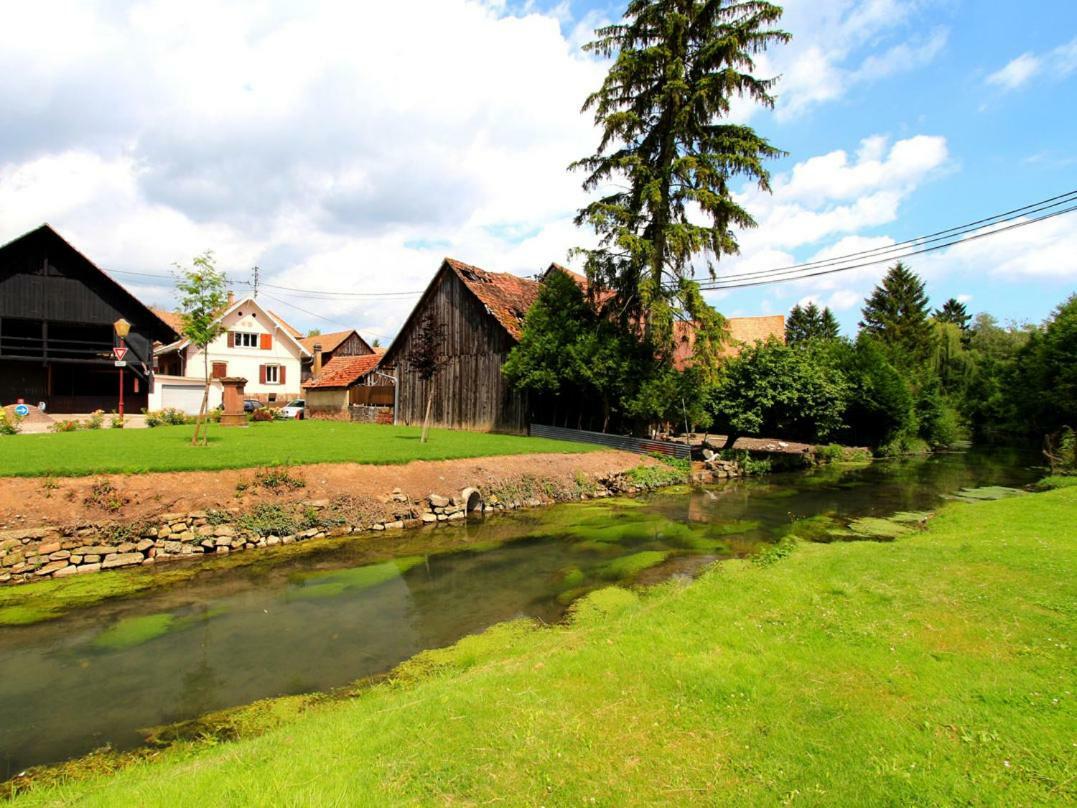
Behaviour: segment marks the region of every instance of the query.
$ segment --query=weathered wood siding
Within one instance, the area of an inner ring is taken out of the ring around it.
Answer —
[[[323,364],[334,356],[354,356],[367,355],[373,353],[373,350],[358,334],[354,333],[348,337],[336,348],[327,356],[323,355]]]
[[[396,369],[398,377],[397,423],[421,424],[424,418],[428,387],[408,366],[407,358],[413,347],[414,338],[428,312],[432,312],[438,324],[443,327],[445,364],[433,382],[436,388],[433,402],[432,423],[437,426],[460,429],[522,433],[527,429],[526,403],[523,397],[513,392],[505,382],[500,369],[515,343],[496,320],[453,273],[443,268],[433,286],[420,302],[409,322],[392,346],[392,355],[387,358]]]

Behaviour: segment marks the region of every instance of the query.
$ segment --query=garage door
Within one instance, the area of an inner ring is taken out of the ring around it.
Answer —
[[[161,399],[163,408],[174,408],[189,414],[197,414],[200,410],[204,389],[203,385],[194,385],[162,383],[161,388]]]

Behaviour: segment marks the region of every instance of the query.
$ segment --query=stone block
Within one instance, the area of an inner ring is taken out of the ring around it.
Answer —
[[[52,573],[54,578],[58,578],[76,574],[79,569],[74,565],[70,564]]]
[[[108,569],[132,565],[141,563],[143,559],[143,554],[136,552],[122,554],[114,553],[106,556],[101,565],[101,569]]]
[[[41,555],[48,555],[61,549],[60,542],[56,541],[52,542],[42,543],[38,548],[37,552]]]
[[[39,576],[44,576],[52,574],[59,570],[69,566],[68,560],[61,560],[48,563],[36,570],[35,574]]]
[[[78,567],[77,568],[77,573],[82,574],[96,572],[101,569],[101,563],[85,563]]]
[[[436,494],[429,494],[428,500],[431,506],[435,508],[443,508],[449,505],[451,500],[447,497]]]

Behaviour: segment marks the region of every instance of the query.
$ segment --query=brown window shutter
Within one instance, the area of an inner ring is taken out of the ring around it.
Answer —
[[[227,331],[227,345],[230,349],[235,347],[235,333],[232,331]]]
[[[212,374],[213,378],[223,378],[227,376],[227,363],[223,362],[214,362],[212,365]]]
[[[286,368],[284,365],[280,365],[278,371],[278,380],[281,385],[284,385],[286,382]]]
[[[272,350],[272,334],[260,334],[260,348],[263,350]]]
[[[259,370],[259,378],[260,384],[266,384],[266,376],[267,374],[266,369],[266,365],[260,365]]]

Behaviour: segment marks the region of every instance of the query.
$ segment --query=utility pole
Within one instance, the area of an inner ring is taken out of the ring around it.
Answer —
[[[252,285],[253,291],[253,297],[256,299],[258,295],[259,280],[260,270],[259,266],[255,265],[252,269],[253,279]]]

